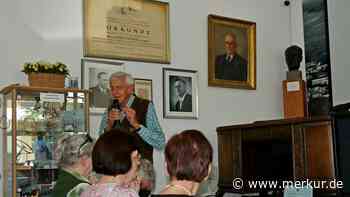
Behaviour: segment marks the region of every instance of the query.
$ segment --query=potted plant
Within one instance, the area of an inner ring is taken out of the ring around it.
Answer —
[[[58,88],[64,88],[65,81],[65,77],[69,75],[69,71],[66,65],[60,62],[55,63],[53,64],[48,62],[42,61],[37,61],[39,62],[29,63],[24,63],[22,72],[26,73],[28,77],[30,87],[31,86],[47,87]]]

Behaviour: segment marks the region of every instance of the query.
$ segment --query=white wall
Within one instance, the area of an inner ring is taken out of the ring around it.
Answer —
[[[127,69],[137,77],[149,78],[153,80],[155,104],[160,122],[167,137],[168,138],[178,131],[193,128],[202,130],[211,141],[215,151],[214,160],[217,164],[217,144],[215,127],[219,126],[250,122],[257,120],[282,118],[282,99],[281,82],[285,77],[284,50],[293,42],[300,43],[298,35],[291,35],[290,30],[291,18],[290,7],[283,6],[282,1],[270,0],[175,0],[177,1],[170,1],[171,52],[172,58],[170,65],[165,65],[144,63],[126,62]],[[0,54],[1,60],[0,85],[3,86],[10,83],[26,83],[26,78],[20,71],[22,62],[43,59],[53,61],[60,60],[70,65],[73,76],[80,76],[80,60],[82,56],[82,15],[81,2],[68,0],[55,1],[39,0],[34,1],[20,0],[3,1],[0,9],[1,35]],[[257,22],[257,90],[253,91],[207,87],[207,14],[214,14]],[[162,67],[168,67],[198,70],[199,74],[199,120],[178,120],[162,118]],[[157,182],[158,188],[165,184],[163,157],[161,153],[155,152],[155,166],[157,170]],[[91,128],[97,128],[99,119],[92,116]]]
[[[350,91],[349,87],[350,81],[349,77],[350,71],[349,56],[349,52],[348,48],[350,45],[350,23],[349,16],[350,0],[328,0],[329,24],[330,39],[331,59],[333,99],[334,105],[350,102]]]

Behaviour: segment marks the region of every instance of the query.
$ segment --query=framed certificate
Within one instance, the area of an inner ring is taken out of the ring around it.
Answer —
[[[84,57],[92,57],[114,59],[149,62],[170,64],[169,22],[169,7],[168,3],[161,2],[150,0],[84,0],[83,10],[84,16]]]

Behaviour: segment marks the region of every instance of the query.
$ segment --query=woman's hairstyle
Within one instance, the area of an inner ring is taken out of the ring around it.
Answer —
[[[94,144],[93,140],[89,135],[85,134],[80,134],[64,133],[58,140],[55,149],[54,154],[55,158],[58,162],[59,167],[68,167],[73,165],[77,163],[82,156],[91,156],[92,149]]]
[[[212,157],[213,151],[211,146],[209,142],[206,138],[200,131],[196,130],[187,130],[175,135],[167,142],[165,149],[165,157],[167,165],[167,169],[170,177],[174,177],[178,180],[187,180],[191,181],[200,182],[204,180],[204,178],[208,176],[209,165],[212,163]]]
[[[106,132],[100,136],[95,145],[93,149],[92,155],[92,159],[93,169],[95,172],[100,174],[114,176],[127,173],[130,169],[132,164],[131,157],[131,153],[137,149],[137,144],[135,139],[132,135],[125,132],[119,129],[113,129],[107,132]]]

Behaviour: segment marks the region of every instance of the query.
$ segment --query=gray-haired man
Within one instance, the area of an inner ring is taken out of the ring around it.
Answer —
[[[110,77],[110,88],[113,99],[117,99],[120,106],[121,111],[108,108],[108,109],[104,114],[100,126],[100,133],[107,131],[114,127],[124,128],[133,134],[138,139],[140,152],[142,157],[143,158],[153,162],[153,148],[159,149],[159,150],[163,148],[165,143],[165,137],[158,120],[154,106],[150,101],[139,98],[134,94],[134,80],[130,74],[122,72],[115,72]],[[143,189],[150,190],[153,186],[152,187],[148,186]],[[144,185],[151,185],[148,183],[144,183]],[[141,192],[140,196],[144,196]]]

